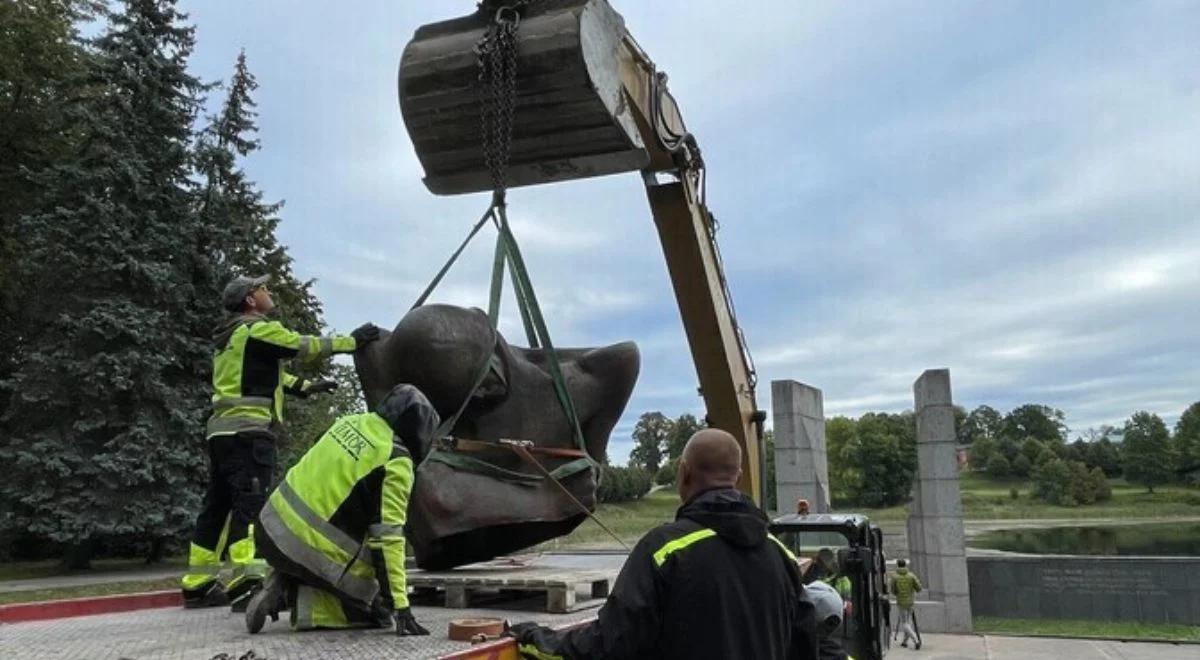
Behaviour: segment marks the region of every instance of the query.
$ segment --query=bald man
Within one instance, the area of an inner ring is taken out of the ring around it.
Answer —
[[[804,592],[795,558],[767,531],[768,517],[735,487],[741,472],[741,449],[733,437],[722,430],[709,429],[698,432],[689,440],[680,459],[676,482],[683,503],[674,520],[647,533],[633,549],[622,569],[611,594],[593,623],[561,633],[532,623],[519,624],[509,629],[526,657],[577,659],[670,658],[753,658],[757,660],[816,659],[817,639],[812,605],[800,599]]]

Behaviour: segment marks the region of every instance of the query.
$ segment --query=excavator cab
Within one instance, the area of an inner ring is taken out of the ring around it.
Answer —
[[[800,564],[804,583],[823,579],[839,590],[850,604],[842,626],[834,635],[843,648],[855,659],[882,660],[889,649],[891,636],[891,615],[887,592],[886,568],[881,529],[863,516],[855,514],[811,514],[804,512],[775,518],[770,525],[771,532],[795,554]],[[836,580],[846,577],[850,585],[840,586]]]

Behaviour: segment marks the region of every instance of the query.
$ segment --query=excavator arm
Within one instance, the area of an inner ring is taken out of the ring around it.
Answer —
[[[754,370],[735,316],[716,240],[716,223],[704,200],[704,161],[695,139],[688,131],[662,74],[625,28],[623,18],[604,0],[542,0],[535,2],[485,2],[474,15],[421,27],[404,51],[399,78],[401,109],[430,190],[441,195],[490,190],[495,182],[484,153],[479,67],[480,46],[496,20],[516,20],[516,80],[512,95],[513,136],[509,147],[508,186],[523,186],[631,171],[641,172],[705,402],[708,425],[731,432],[743,449],[743,468],[739,488],[762,505],[764,491],[761,428],[765,415],[756,405]]]

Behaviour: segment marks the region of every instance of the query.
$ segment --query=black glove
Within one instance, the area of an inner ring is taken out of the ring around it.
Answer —
[[[328,392],[337,389],[339,385],[336,381],[329,379],[323,379],[311,382],[304,390],[305,394],[318,394]]]
[[[356,350],[360,350],[368,344],[379,339],[380,333],[380,328],[369,322],[360,326],[350,333],[356,342]]]
[[[533,633],[543,627],[535,622],[525,622],[512,625],[507,625],[503,634],[506,636],[511,637],[517,640],[518,644],[530,644],[534,642]]]
[[[412,614],[410,608],[407,607],[393,611],[393,619],[395,627],[395,634],[398,636],[421,635],[430,635],[429,631],[420,625]]]

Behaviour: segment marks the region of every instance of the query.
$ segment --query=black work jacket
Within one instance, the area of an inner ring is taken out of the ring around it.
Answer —
[[[750,499],[732,488],[703,492],[680,508],[675,521],[652,530],[633,549],[595,623],[562,633],[539,627],[524,640],[545,655],[574,659],[675,658],[693,660],[706,658],[772,660],[817,658],[815,621],[811,605],[800,600],[803,588],[793,556],[767,532],[767,517]]]

